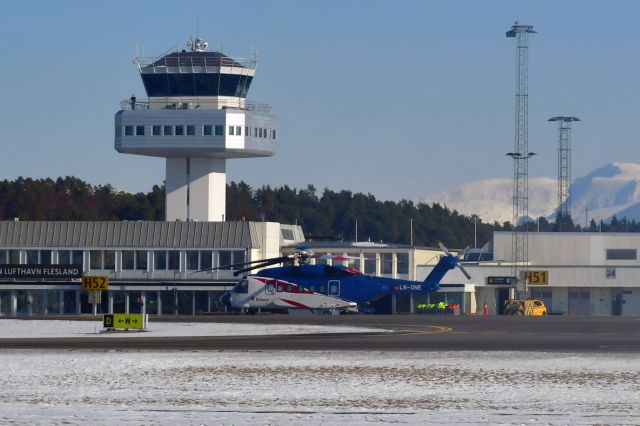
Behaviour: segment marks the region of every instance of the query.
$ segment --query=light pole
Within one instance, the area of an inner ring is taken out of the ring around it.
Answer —
[[[516,283],[516,292],[523,293],[526,298],[527,286],[526,279],[521,284],[520,275],[521,269],[523,269],[528,261],[528,222],[528,190],[523,191],[523,188],[528,188],[528,160],[537,154],[535,152],[525,152],[526,154],[518,152],[510,152],[506,154],[514,160],[514,200],[512,242],[512,276]],[[525,185],[518,185],[522,181]]]

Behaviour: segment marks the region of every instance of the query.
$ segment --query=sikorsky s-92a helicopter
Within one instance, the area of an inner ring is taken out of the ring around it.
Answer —
[[[308,250],[301,248],[291,254],[273,258],[227,265],[211,269],[241,267],[233,273],[237,276],[258,268],[266,268],[242,278],[232,291],[223,295],[220,300],[232,310],[244,312],[269,311],[287,311],[291,309],[304,309],[317,312],[337,311],[342,312],[355,312],[364,308],[371,312],[371,303],[387,295],[416,294],[427,294],[437,291],[443,276],[450,270],[457,266],[467,278],[471,278],[458,261],[463,255],[454,256],[440,243],[444,254],[424,281],[412,281],[367,275],[355,269],[340,265],[310,264],[311,259],[322,259],[349,260],[350,256],[317,255]],[[298,264],[269,268],[265,267],[278,264],[295,262]]]

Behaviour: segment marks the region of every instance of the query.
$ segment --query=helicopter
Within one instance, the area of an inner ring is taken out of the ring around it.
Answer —
[[[232,290],[224,294],[220,299],[223,304],[232,310],[250,313],[260,311],[286,312],[290,309],[305,309],[314,312],[335,312],[348,313],[361,311],[375,313],[372,303],[387,295],[418,294],[428,294],[438,290],[440,281],[449,270],[458,267],[467,278],[472,279],[458,260],[464,256],[467,249],[455,256],[442,244],[438,243],[444,254],[423,282],[367,275],[349,266],[338,265],[310,264],[311,259],[331,259],[345,261],[356,259],[349,256],[318,255],[303,247],[297,249],[294,253],[272,258],[239,263],[212,268],[207,270],[240,267],[233,275],[238,276],[255,269],[264,268],[254,274],[245,275]],[[298,264],[267,268],[269,266],[292,262]]]

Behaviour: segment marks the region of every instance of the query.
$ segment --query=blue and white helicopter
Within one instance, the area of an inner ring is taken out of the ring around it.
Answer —
[[[304,248],[297,249],[294,253],[273,258],[222,266],[214,269],[242,267],[233,274],[237,276],[255,269],[264,268],[256,273],[244,276],[232,290],[221,297],[221,301],[234,311],[249,312],[266,311],[285,312],[291,309],[302,309],[317,312],[357,312],[361,310],[371,312],[371,303],[387,295],[418,294],[428,294],[438,290],[440,281],[449,270],[458,267],[467,278],[472,279],[459,262],[465,251],[455,257],[440,243],[444,254],[423,282],[366,275],[356,269],[340,265],[310,264],[311,259],[324,259],[349,260],[350,256],[317,255]],[[297,264],[271,268],[267,266],[293,262]]]

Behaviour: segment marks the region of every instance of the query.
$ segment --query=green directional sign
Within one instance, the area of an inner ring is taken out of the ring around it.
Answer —
[[[143,317],[142,314],[109,314],[103,316],[103,325],[105,328],[126,329],[143,329],[144,327]]]

